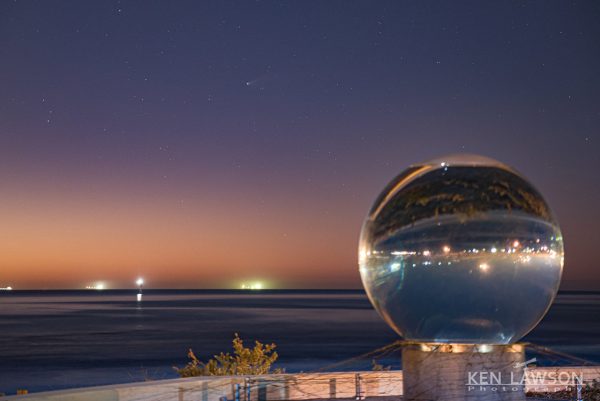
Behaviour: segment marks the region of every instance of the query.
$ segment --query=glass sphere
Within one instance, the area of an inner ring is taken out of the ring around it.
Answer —
[[[363,284],[374,307],[391,327],[407,340],[422,342],[505,344],[517,341],[537,325],[549,308],[559,287],[563,266],[563,242],[560,228],[549,207],[541,195],[526,179],[509,167],[491,159],[473,155],[458,155],[410,167],[390,182],[377,199],[369,212],[361,232],[359,248],[359,268]]]

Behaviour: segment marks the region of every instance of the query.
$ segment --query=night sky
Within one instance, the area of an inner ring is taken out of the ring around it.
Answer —
[[[149,287],[206,288],[236,287],[256,279],[276,288],[360,288],[357,260],[358,233],[366,212],[383,186],[408,165],[450,153],[478,153],[503,161],[525,174],[545,196],[561,223],[567,249],[563,288],[599,289],[598,260],[600,209],[600,2],[363,1],[207,2],[161,1],[5,1],[0,1],[0,285],[21,288],[80,288],[101,280],[111,287],[132,287],[136,277],[143,274]]]

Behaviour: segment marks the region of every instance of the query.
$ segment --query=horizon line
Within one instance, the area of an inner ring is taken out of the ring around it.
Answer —
[[[143,291],[225,291],[232,291],[254,293],[260,292],[287,291],[360,291],[365,292],[365,289],[356,287],[352,288],[274,288],[252,289],[230,288],[176,288],[170,287],[158,288],[144,288]],[[96,293],[115,291],[136,291],[140,289],[136,287],[107,288],[103,289],[69,288],[25,288],[19,289],[13,288],[7,291],[5,286],[0,292],[1,293],[36,291],[69,291],[92,292],[98,292]],[[568,293],[572,292],[581,293],[600,293],[600,289],[571,289],[559,289],[557,293]]]

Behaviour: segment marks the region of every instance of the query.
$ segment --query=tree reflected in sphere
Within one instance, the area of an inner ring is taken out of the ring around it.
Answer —
[[[516,171],[494,160],[474,155],[458,155],[410,167],[390,182],[374,203],[362,228],[359,247],[359,267],[363,284],[374,307],[391,327],[408,341],[505,344],[517,341],[529,332],[543,317],[553,301],[559,286],[563,265],[563,242],[560,228],[549,207],[539,192]]]

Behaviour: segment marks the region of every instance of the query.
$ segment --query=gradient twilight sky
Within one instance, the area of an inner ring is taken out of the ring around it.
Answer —
[[[408,165],[449,153],[479,153],[501,160],[522,172],[543,193],[560,220],[567,248],[563,288],[600,288],[598,259],[600,211],[600,2],[535,1],[529,2],[430,1],[239,1],[0,1],[0,285],[21,288],[80,288],[100,280],[113,287],[131,287],[137,275],[144,275],[149,287],[209,288],[236,287],[247,280],[262,280],[272,287],[358,288],[357,241],[363,217],[383,186]]]

